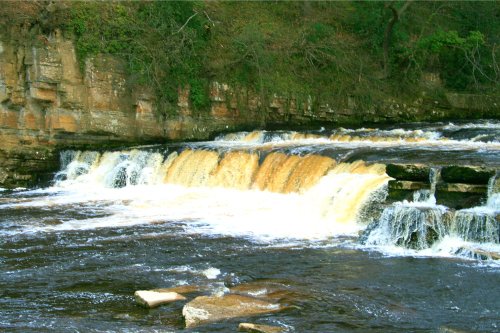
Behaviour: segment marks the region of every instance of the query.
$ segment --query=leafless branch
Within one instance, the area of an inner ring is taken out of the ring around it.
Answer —
[[[198,12],[195,11],[195,13],[189,17],[186,21],[177,32],[173,33],[172,35],[180,33],[185,27],[189,22],[189,21],[197,15],[198,15]]]

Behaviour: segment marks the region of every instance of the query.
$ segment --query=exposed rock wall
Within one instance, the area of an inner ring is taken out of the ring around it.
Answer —
[[[444,205],[451,208],[458,209],[468,208],[485,205],[488,197],[489,186],[497,187],[497,184],[489,184],[493,179],[494,181],[499,170],[492,168],[488,168],[473,166],[459,166],[449,165],[433,171],[429,166],[418,164],[388,164],[386,170],[387,174],[395,179],[388,182],[388,202],[393,202],[405,200],[413,201],[415,191],[423,190],[432,191],[437,204]],[[493,188],[494,193],[499,189]]]
[[[36,184],[41,175],[57,169],[58,158],[53,156],[55,151],[64,147],[92,146],[97,147],[115,144],[169,140],[206,139],[215,132],[232,128],[242,122],[238,115],[228,111],[224,116],[214,112],[210,115],[192,115],[189,104],[189,91],[183,88],[179,95],[179,114],[171,119],[158,119],[153,110],[154,99],[148,90],[130,86],[123,62],[108,55],[87,60],[83,69],[79,66],[72,41],[65,39],[57,32],[48,38],[22,37],[30,33],[26,31],[17,31],[9,35],[19,37],[14,39],[0,35],[0,187],[28,186]],[[215,110],[217,105],[219,97],[213,97]]]

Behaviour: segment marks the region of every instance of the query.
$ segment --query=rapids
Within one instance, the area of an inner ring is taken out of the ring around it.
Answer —
[[[247,320],[284,327],[291,332],[358,332],[444,331],[454,329],[493,333],[499,329],[500,231],[499,223],[500,201],[496,175],[489,181],[488,200],[480,206],[456,211],[436,203],[434,195],[440,167],[452,163],[500,168],[500,123],[493,120],[462,124],[418,124],[399,128],[323,129],[305,132],[283,131],[257,131],[222,134],[213,141],[133,147],[114,151],[61,151],[61,167],[50,186],[36,189],[0,190],[0,330],[18,332],[108,332],[235,331],[239,319],[202,326],[193,330],[184,328],[179,305],[169,305],[153,310],[141,309],[133,303],[134,290],[184,285],[207,285],[210,294],[225,293],[229,285],[264,280],[280,281],[295,291],[286,311]],[[425,163],[432,166],[430,191],[415,191],[413,200],[385,204],[389,178],[384,165],[391,163]]]

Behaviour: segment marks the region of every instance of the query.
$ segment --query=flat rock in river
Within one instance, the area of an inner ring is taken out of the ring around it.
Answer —
[[[184,305],[182,312],[186,323],[187,328],[196,326],[204,323],[213,322],[225,319],[240,317],[244,317],[279,311],[284,308],[280,305],[251,297],[240,295],[229,294],[222,296],[201,296]]]
[[[163,304],[186,299],[184,296],[175,292],[162,292],[146,290],[139,290],[134,293],[135,298],[137,303],[144,306],[149,308],[153,308]]]

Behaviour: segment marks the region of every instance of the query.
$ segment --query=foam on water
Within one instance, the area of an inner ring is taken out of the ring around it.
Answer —
[[[461,124],[457,124],[451,123],[451,122],[443,127],[443,129],[447,130],[454,129],[452,130],[461,129],[500,129],[500,122],[496,121],[487,121],[485,122],[471,123]]]
[[[272,132],[260,131],[232,133],[219,136],[214,143],[218,144],[237,145],[244,146],[257,145],[270,146],[285,146],[297,144],[333,144],[352,145],[367,144],[384,147],[388,147],[403,144],[409,147],[420,146],[451,148],[456,147],[472,149],[492,148],[499,149],[500,143],[495,139],[484,142],[479,140],[490,138],[491,134],[481,133],[472,138],[457,139],[452,137],[447,137],[446,131],[453,133],[462,129],[475,129],[492,130],[500,128],[500,123],[473,123],[469,124],[457,125],[451,124],[439,127],[428,127],[424,129],[406,129],[400,128],[384,130],[371,128],[347,129],[341,128],[330,131],[324,129],[312,133],[284,132],[286,131]]]
[[[386,180],[375,175],[332,174],[321,181],[309,191],[303,194],[295,193],[284,194],[253,190],[241,190],[226,188],[186,187],[172,184],[127,186],[122,188],[108,188],[89,183],[65,183],[63,187],[54,187],[32,200],[8,203],[10,208],[33,207],[62,207],[79,205],[83,207],[98,203],[105,216],[82,219],[69,219],[55,225],[39,225],[27,222],[21,232],[55,231],[109,227],[123,227],[138,224],[172,221],[182,221],[186,232],[249,237],[256,240],[269,240],[286,238],[299,239],[324,239],[335,235],[346,234],[353,235],[363,227],[356,223],[357,206],[350,209],[335,209],[336,205],[342,206],[342,201],[334,202],[334,197],[325,194],[338,192],[337,198],[344,197],[360,204],[369,198],[371,191],[360,186],[362,185],[382,186]],[[351,181],[357,181],[359,186],[348,187],[343,185]]]

